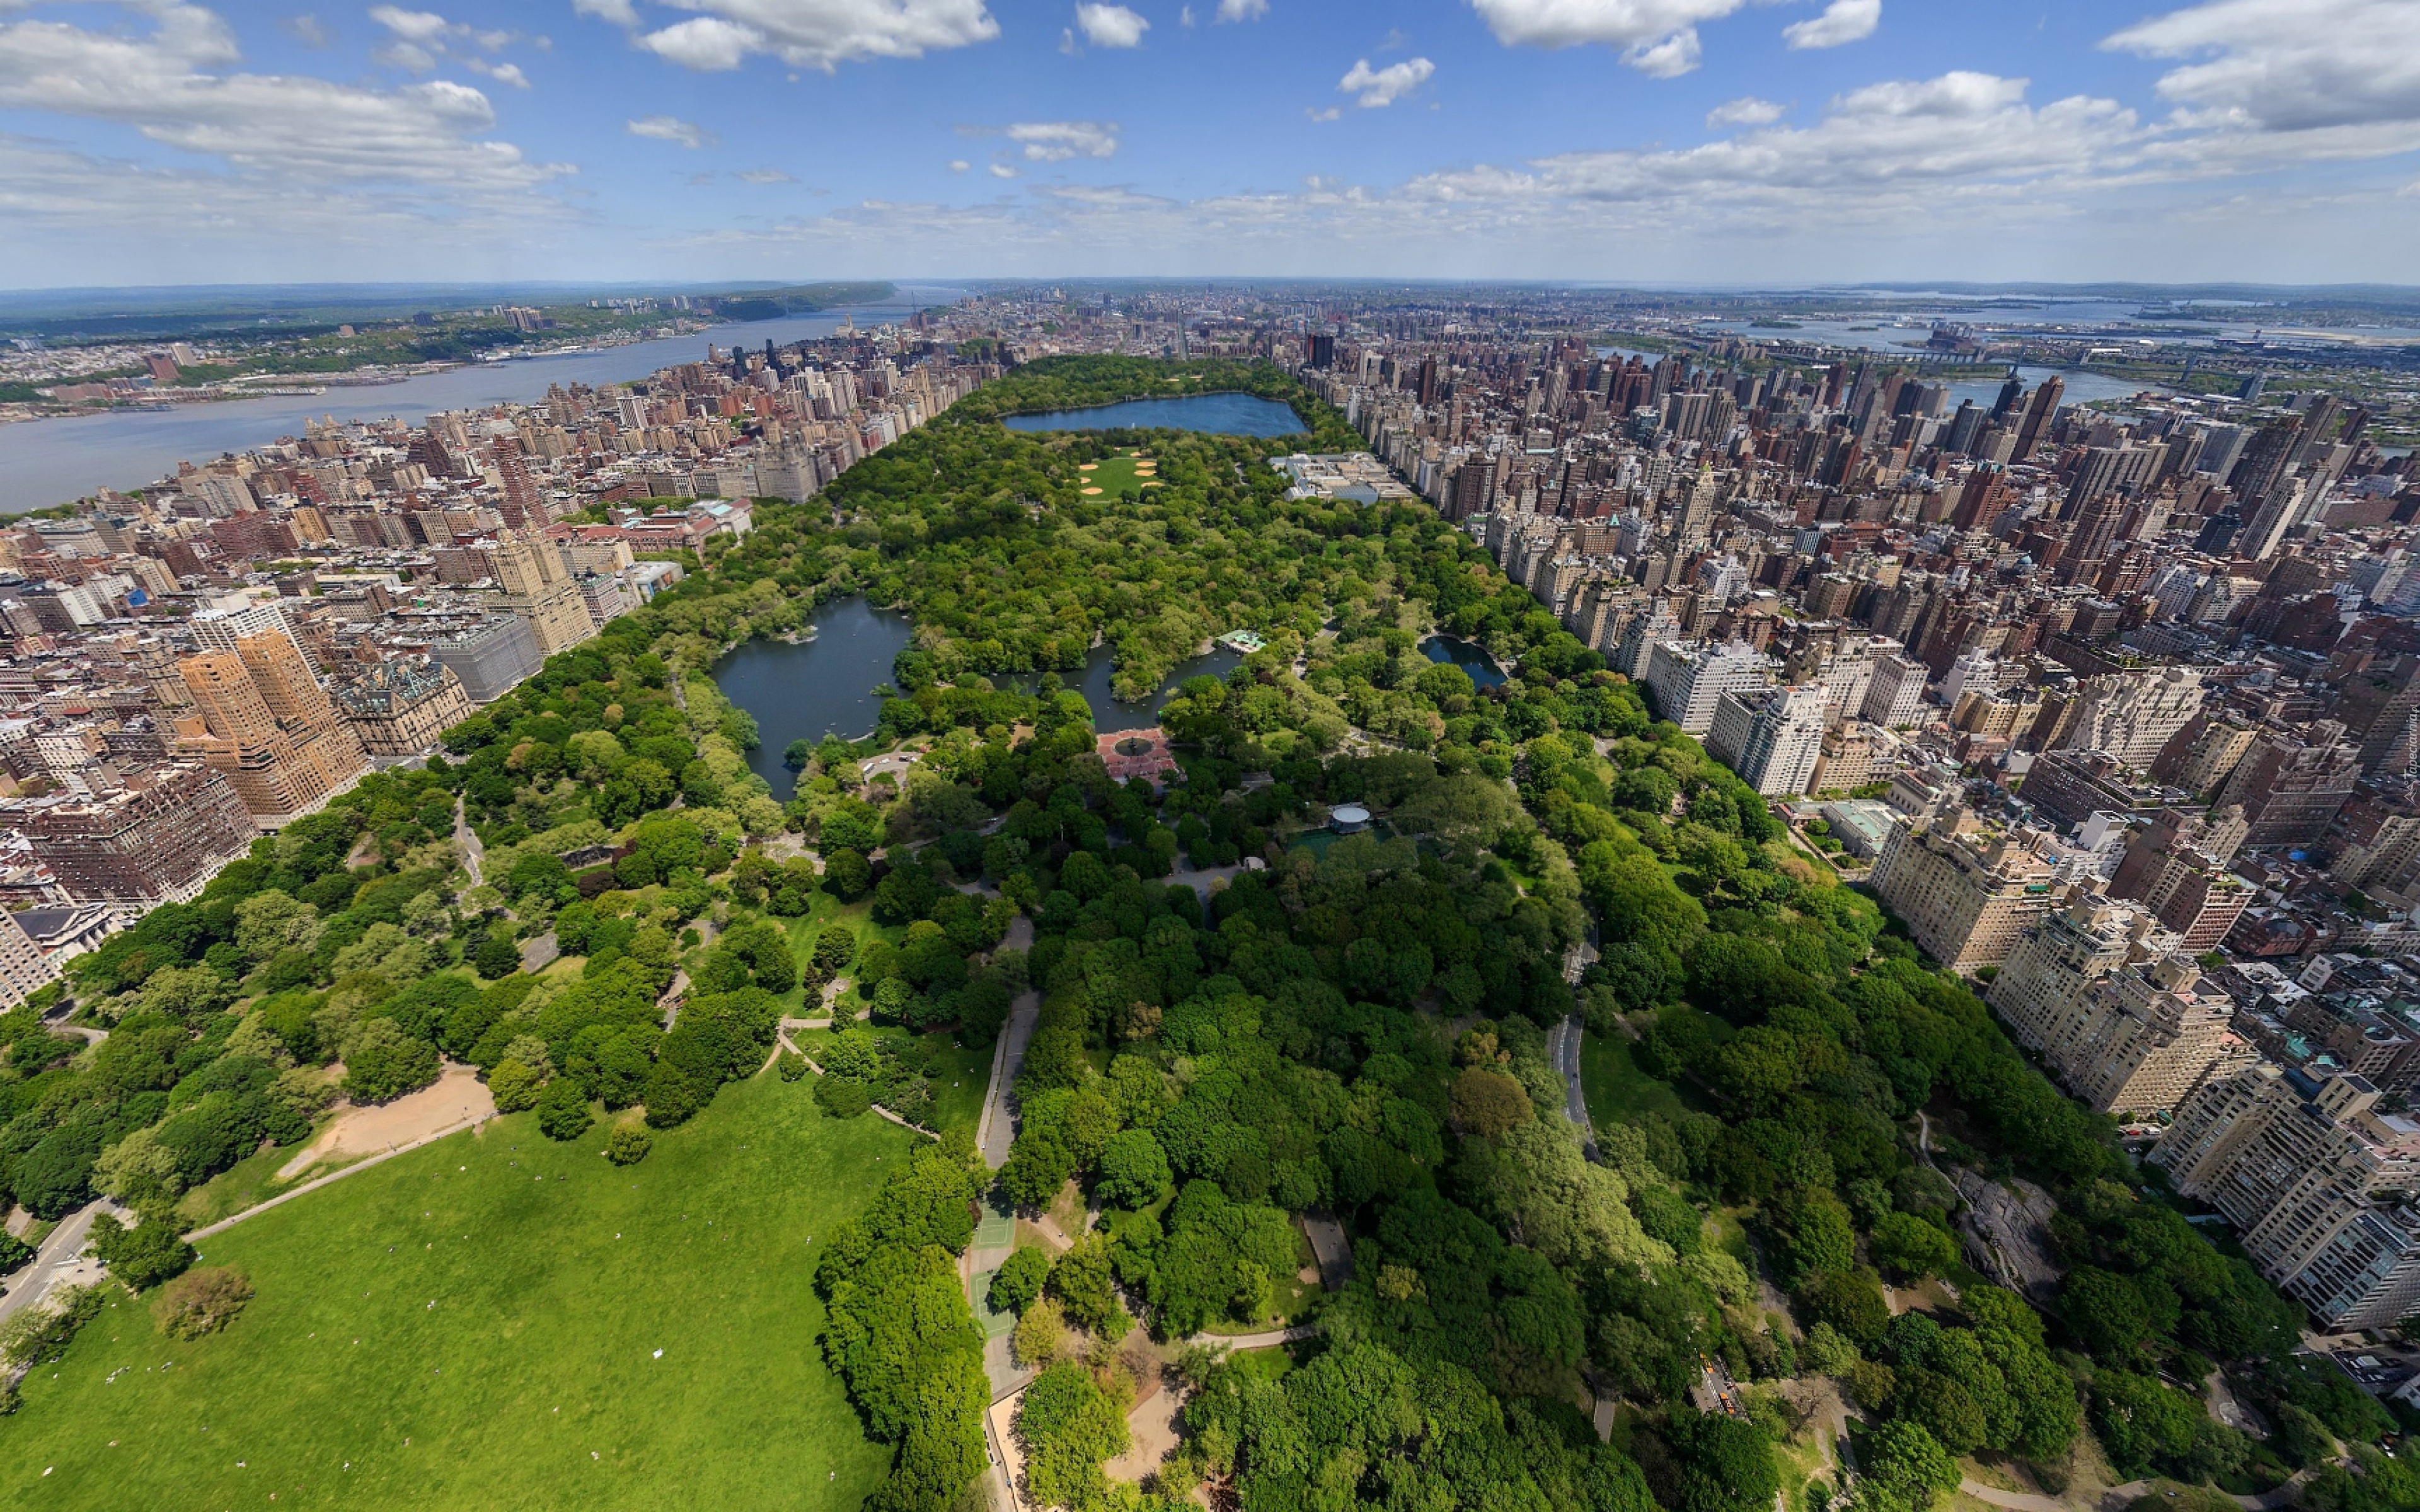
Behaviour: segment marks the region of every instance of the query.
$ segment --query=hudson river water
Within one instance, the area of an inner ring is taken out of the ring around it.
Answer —
[[[779,345],[830,333],[851,316],[863,327],[902,319],[922,308],[954,301],[964,290],[936,285],[902,285],[891,301],[799,317],[721,326],[684,336],[578,352],[469,365],[382,385],[332,386],[318,395],[189,403],[160,410],[121,410],[0,425],[0,516],[69,501],[102,486],[132,488],[172,473],[180,460],[200,461],[302,433],[307,421],[328,413],[342,421],[396,416],[417,423],[432,412],[542,398],[551,384],[607,384],[641,378],[665,366],[704,359],[706,347]]]

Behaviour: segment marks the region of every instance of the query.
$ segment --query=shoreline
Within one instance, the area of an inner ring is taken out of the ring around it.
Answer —
[[[545,347],[515,348],[504,358],[435,361],[403,366],[371,365],[332,373],[251,374],[203,389],[163,391],[137,399],[101,404],[70,404],[35,413],[9,413],[0,409],[0,425],[109,414],[157,412],[187,406],[277,397],[314,397],[334,389],[387,387],[465,368],[507,366],[521,361],[590,353],[658,340],[673,340],[706,330],[723,329],[722,323],[690,325],[666,332],[632,332],[612,340],[593,340]]]

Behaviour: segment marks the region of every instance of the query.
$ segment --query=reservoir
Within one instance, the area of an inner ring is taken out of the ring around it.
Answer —
[[[783,764],[784,749],[796,739],[815,743],[831,734],[853,740],[871,734],[878,723],[881,700],[871,690],[892,681],[893,660],[912,640],[911,620],[905,613],[873,608],[861,596],[827,604],[811,618],[815,639],[794,643],[774,640],[753,640],[732,651],[711,671],[722,695],[755,717],[762,744],[748,755],[751,769],[768,782],[778,801],[788,799],[796,778]],[[1080,672],[1062,672],[1063,684],[1084,696],[1099,733],[1149,725],[1187,678],[1202,674],[1225,677],[1243,658],[1223,648],[1179,664],[1148,702],[1120,702],[1110,694],[1113,651],[1106,644],[1092,649]],[[994,685],[1031,693],[1039,686],[1039,675],[996,676]]]
[[[1122,428],[1161,428],[1266,438],[1302,433],[1307,428],[1292,409],[1283,403],[1237,392],[1131,401],[1097,407],[1007,416],[1001,423],[1009,428],[1023,431],[1077,431]]]
[[[830,334],[853,316],[863,326],[902,319],[920,309],[954,301],[964,290],[930,285],[902,285],[891,301],[799,316],[715,327],[686,335],[590,350],[471,364],[387,384],[331,385],[320,394],[187,403],[158,410],[121,410],[0,425],[0,516],[68,502],[101,487],[133,488],[172,473],[181,459],[198,462],[302,433],[307,422],[327,413],[344,421],[400,417],[417,424],[429,413],[543,398],[550,385],[600,385],[642,379],[662,367],[703,360],[707,346],[759,347],[768,339],[778,346]],[[296,376],[296,385],[312,383],[310,376]]]

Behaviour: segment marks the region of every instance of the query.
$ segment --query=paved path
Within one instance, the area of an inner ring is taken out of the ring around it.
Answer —
[[[184,1236],[189,1242],[197,1242],[321,1187],[373,1167],[393,1158],[475,1126],[483,1119],[464,1119],[374,1155],[323,1177],[318,1178],[220,1221],[191,1231]]]
[[[1196,1345],[1221,1345],[1235,1350],[1254,1350],[1311,1337],[1316,1335],[1316,1326],[1310,1324],[1297,1324],[1284,1328],[1240,1335],[1231,1335],[1204,1333],[1192,1335],[1184,1342]]]
[[[997,1043],[988,1090],[978,1132],[978,1144],[986,1166],[995,1171],[1005,1165],[1015,1135],[1016,1108],[1013,1088],[1028,1044],[1038,1022],[1041,994],[1031,989],[1016,1000]]]
[[[463,858],[465,868],[473,887],[483,885],[484,844],[465,822],[464,798],[458,795],[455,810],[453,839]]]
[[[1577,1014],[1566,1016],[1549,1034],[1550,1058],[1566,1084],[1565,1115],[1582,1134],[1585,1150],[1591,1159],[1597,1156],[1598,1149],[1586,1105],[1581,1072],[1582,1021]]]
[[[2074,1498],[2052,1498],[2037,1494],[2009,1491],[1964,1479],[1959,1488],[1962,1493],[1981,1501],[2017,1512],[2085,1512],[2091,1507],[2102,1512],[2116,1512],[2134,1500],[2159,1489],[2164,1483],[2152,1480],[2137,1480],[2105,1489],[2091,1504]],[[2316,1469],[2305,1469],[2271,1490],[2254,1495],[2227,1493],[2236,1504],[2251,1512],[2269,1512],[2292,1504],[2304,1483],[2316,1473]]]
[[[125,1211],[107,1201],[95,1201],[65,1216],[39,1247],[34,1258],[17,1272],[5,1296],[0,1296],[0,1322],[36,1304],[60,1285],[77,1285],[99,1279],[102,1272],[98,1262],[78,1258],[86,1242],[93,1220],[100,1212],[110,1211],[123,1218]]]

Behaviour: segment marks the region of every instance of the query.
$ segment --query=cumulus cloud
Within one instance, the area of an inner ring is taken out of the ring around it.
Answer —
[[[0,26],[0,109],[44,111],[129,126],[163,145],[220,159],[240,170],[276,174],[317,183],[394,181],[440,186],[465,193],[528,188],[572,170],[568,166],[531,164],[512,144],[483,139],[496,122],[490,100],[475,88],[443,80],[380,90],[310,77],[234,72],[240,54],[232,32],[214,11],[170,0],[144,10],[147,32],[89,30],[57,21],[26,19]]]
[[[532,88],[531,84],[518,65],[507,62],[499,64],[474,57],[466,61],[465,66],[471,69],[509,86],[524,89]]]
[[[1061,162],[1078,157],[1109,160],[1118,150],[1121,127],[1116,123],[1083,121],[1016,123],[1003,128],[1002,134],[1022,146],[1025,158],[1039,162]]]
[[[1882,11],[1882,0],[1833,0],[1820,16],[1786,26],[1782,34],[1788,46],[1793,50],[1832,48],[1863,39],[1877,30]]]
[[[1357,94],[1357,103],[1365,108],[1386,107],[1425,83],[1435,71],[1434,63],[1424,57],[1418,57],[1373,71],[1366,59],[1358,60],[1338,84],[1339,91]]]
[[[1323,109],[1306,107],[1306,114],[1309,119],[1316,123],[1334,122],[1342,117],[1342,108],[1331,106]]]
[[[372,20],[405,40],[424,45],[443,38],[453,27],[444,17],[431,12],[409,10],[391,5],[380,5],[372,8],[368,13]]]
[[[738,68],[752,53],[767,50],[765,38],[752,29],[717,17],[696,17],[637,39],[639,45],[677,65],[697,71],[723,71]]]
[[[1000,28],[982,0],[667,0],[668,5],[700,13],[690,20],[636,37],[637,43],[669,61],[702,72],[737,69],[750,54],[768,54],[791,66],[831,71],[840,63],[877,57],[915,58],[929,51],[961,47],[997,38]],[[577,10],[635,30],[640,23],[630,0],[573,0]]]
[[[995,162],[988,165],[987,171],[994,177],[1002,179],[1013,179],[1018,177],[1018,170],[1008,163]]]
[[[967,159],[953,160],[947,164],[949,171],[954,174],[963,174],[970,171],[971,164]]]
[[[1708,113],[1704,122],[1709,130],[1745,125],[1749,126],[1767,125],[1778,119],[1784,113],[1783,105],[1751,96],[1727,101]]]
[[[626,121],[626,131],[631,135],[672,143],[693,151],[720,144],[720,136],[706,128],[666,115],[655,115]]]
[[[1151,23],[1139,13],[1122,5],[1086,2],[1076,7],[1077,24],[1089,43],[1094,46],[1112,49],[1132,49],[1140,46]]]
[[[1674,77],[1698,68],[1702,49],[1695,26],[1733,14],[1748,0],[1469,0],[1474,9],[1502,44],[1556,49],[1592,44],[1615,48],[1625,64],[1656,77]]]
[[[2190,60],[2162,75],[2156,85],[2161,96],[2192,113],[2189,124],[2248,127],[2273,131],[2305,131],[2420,120],[2420,8],[2405,0],[2214,0],[2140,22],[2103,39],[2102,48],[2158,58]]]
[[[1268,0],[1220,0],[1216,18],[1219,23],[1237,23],[1261,19],[1268,13]]]

